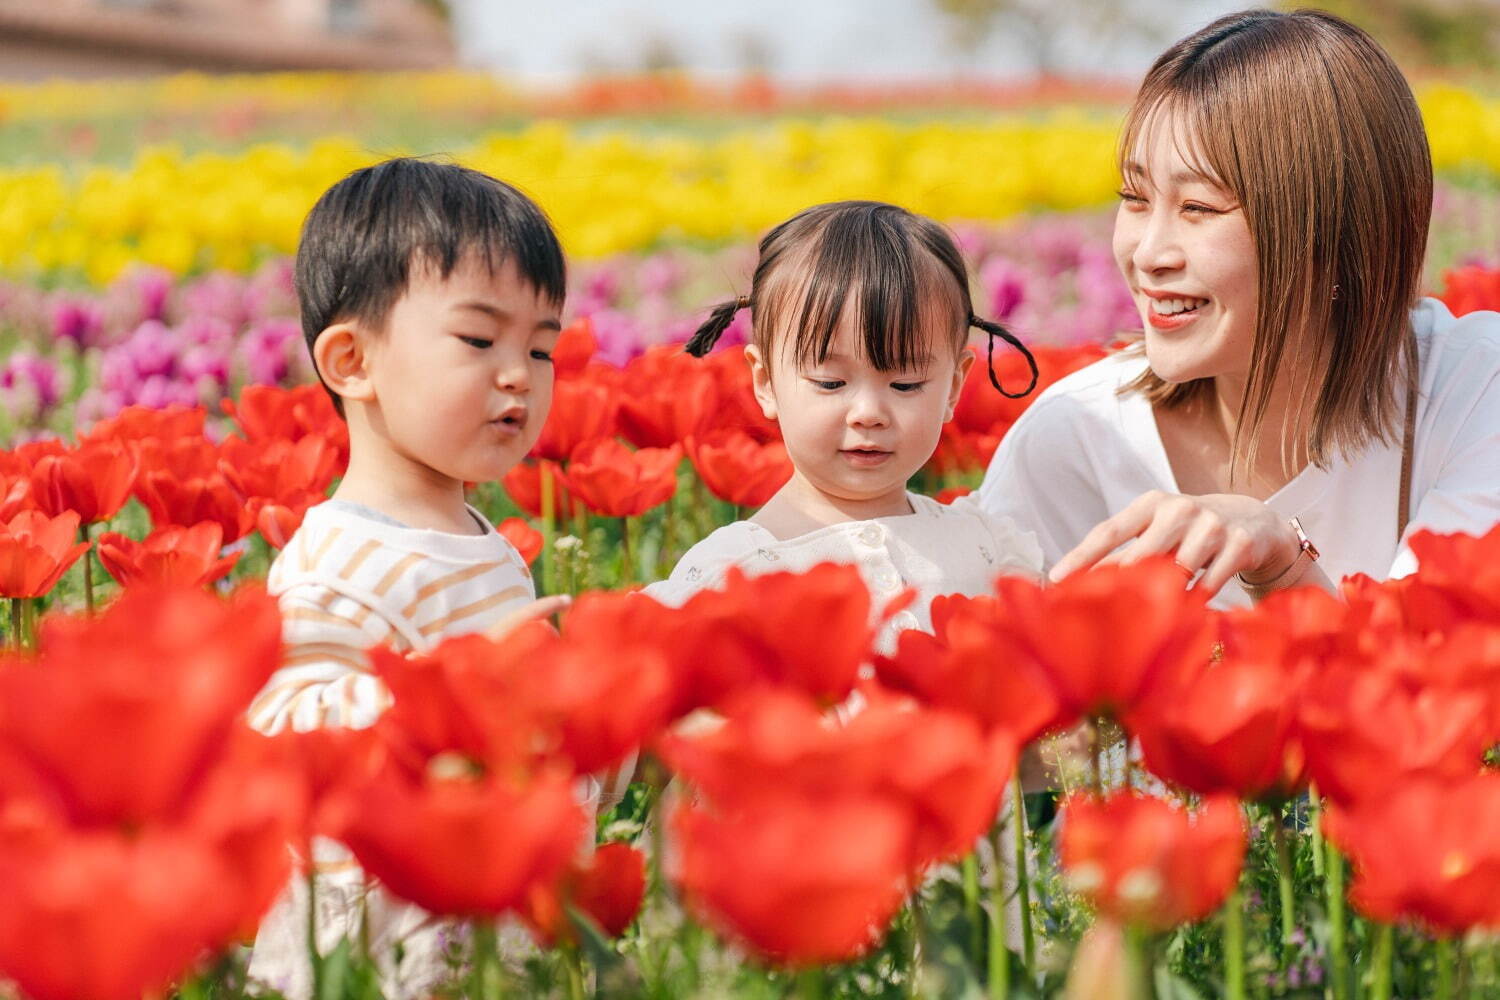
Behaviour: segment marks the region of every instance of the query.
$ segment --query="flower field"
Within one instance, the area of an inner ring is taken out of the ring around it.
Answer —
[[[1419,573],[1402,581],[1345,580],[1342,598],[1294,590],[1246,612],[1211,612],[1170,563],[1100,569],[1047,588],[1003,578],[991,597],[940,599],[932,634],[908,632],[887,656],[875,652],[870,593],[848,567],[732,580],[674,610],[634,593],[707,533],[764,502],[790,475],[785,448],[750,396],[743,314],[708,359],[679,350],[709,306],[746,289],[757,232],[811,202],[858,196],[897,201],[951,223],[975,275],[976,308],[1014,327],[1035,349],[1044,386],[1104,355],[1137,320],[1108,247],[1119,92],[1089,89],[781,93],[766,83],[714,89],[666,78],[536,97],[468,76],[380,78],[318,76],[0,88],[0,598],[0,997],[59,1000],[276,996],[245,978],[247,942],[316,836],[337,839],[391,892],[451,922],[448,996],[487,997],[1500,997],[1500,527],[1481,537],[1418,535]],[[533,624],[501,642],[466,635],[411,658],[372,648],[367,666],[396,696],[373,728],[259,736],[242,719],[280,660],[281,616],[262,586],[270,561],[346,467],[348,435],[306,362],[289,267],[301,216],[324,186],[376,157],[372,150],[441,150],[525,186],[554,217],[573,260],[552,414],[529,460],[472,496],[531,564],[539,592],[579,595],[556,630]],[[1437,83],[1419,89],[1440,173],[1427,285],[1457,312],[1500,308],[1500,98]],[[976,374],[916,487],[948,499],[972,488],[1026,401],[1001,398]],[[370,953],[356,936],[312,964],[319,1000],[389,996],[379,971],[400,956]],[[591,824],[572,787],[634,762],[626,799]],[[1002,384],[1025,374],[1009,355],[995,359]],[[122,117],[149,148],[109,132]]]

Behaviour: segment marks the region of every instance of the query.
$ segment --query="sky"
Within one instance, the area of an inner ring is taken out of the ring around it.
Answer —
[[[1004,79],[1032,76],[1038,65],[1039,40],[1016,23],[1002,24],[966,52],[954,43],[952,25],[939,14],[933,0],[555,0],[550,4],[512,0],[453,0],[455,24],[466,63],[528,80],[561,82],[597,70],[629,71],[642,68],[653,56],[705,75],[735,75],[750,67],[761,67],[786,81],[873,80],[939,80],[959,75]],[[1039,14],[1049,64],[1064,72],[1121,78],[1139,76],[1169,43],[1221,14],[1251,4],[1221,0],[1016,0]],[[1135,25],[1129,29],[1114,23],[1098,31],[1079,26],[1123,15]]]

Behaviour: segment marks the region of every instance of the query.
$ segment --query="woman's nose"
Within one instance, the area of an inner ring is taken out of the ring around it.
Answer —
[[[1144,273],[1156,273],[1181,269],[1185,264],[1185,256],[1179,234],[1172,218],[1167,212],[1153,210],[1142,226],[1132,256],[1132,261],[1137,270]]]

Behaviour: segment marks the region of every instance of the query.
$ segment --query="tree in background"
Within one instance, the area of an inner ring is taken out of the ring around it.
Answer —
[[[1401,62],[1409,66],[1494,69],[1500,66],[1500,5],[1493,0],[1323,0],[1313,3],[1282,0],[1278,5],[1282,10],[1310,6],[1337,14],[1368,30]]]
[[[948,19],[951,40],[956,50],[971,61],[992,34],[1002,28],[1023,40],[1027,51],[1032,54],[1036,73],[1046,75],[1056,71],[1063,61],[1058,42],[1064,37],[1083,38],[1093,41],[1130,36],[1164,42],[1157,23],[1126,3],[1101,2],[1097,0],[931,0],[938,11]]]

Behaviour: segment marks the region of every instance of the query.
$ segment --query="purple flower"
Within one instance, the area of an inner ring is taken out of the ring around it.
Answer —
[[[180,296],[182,315],[195,318],[214,317],[224,321],[232,329],[240,329],[249,319],[246,303],[246,284],[244,278],[223,272],[216,272],[200,279],[184,288]]]
[[[1011,261],[998,255],[993,255],[985,262],[980,271],[980,282],[987,294],[992,318],[1002,322],[1008,319],[1026,299],[1026,279],[1020,268]]]
[[[636,280],[639,292],[644,296],[667,296],[681,286],[686,276],[685,269],[676,256],[668,253],[656,253],[643,260],[637,269]]]
[[[98,342],[104,326],[104,312],[96,302],[77,297],[67,296],[56,299],[52,306],[52,332],[54,339],[69,341],[79,348],[94,346]]]
[[[239,358],[245,370],[247,379],[251,384],[274,385],[283,383],[293,371],[294,358],[306,357],[300,324],[294,319],[264,320],[253,326],[242,336],[238,348]]]
[[[13,419],[25,423],[41,422],[58,403],[62,395],[59,375],[56,365],[50,360],[22,350],[12,355],[0,370],[0,398]]]

